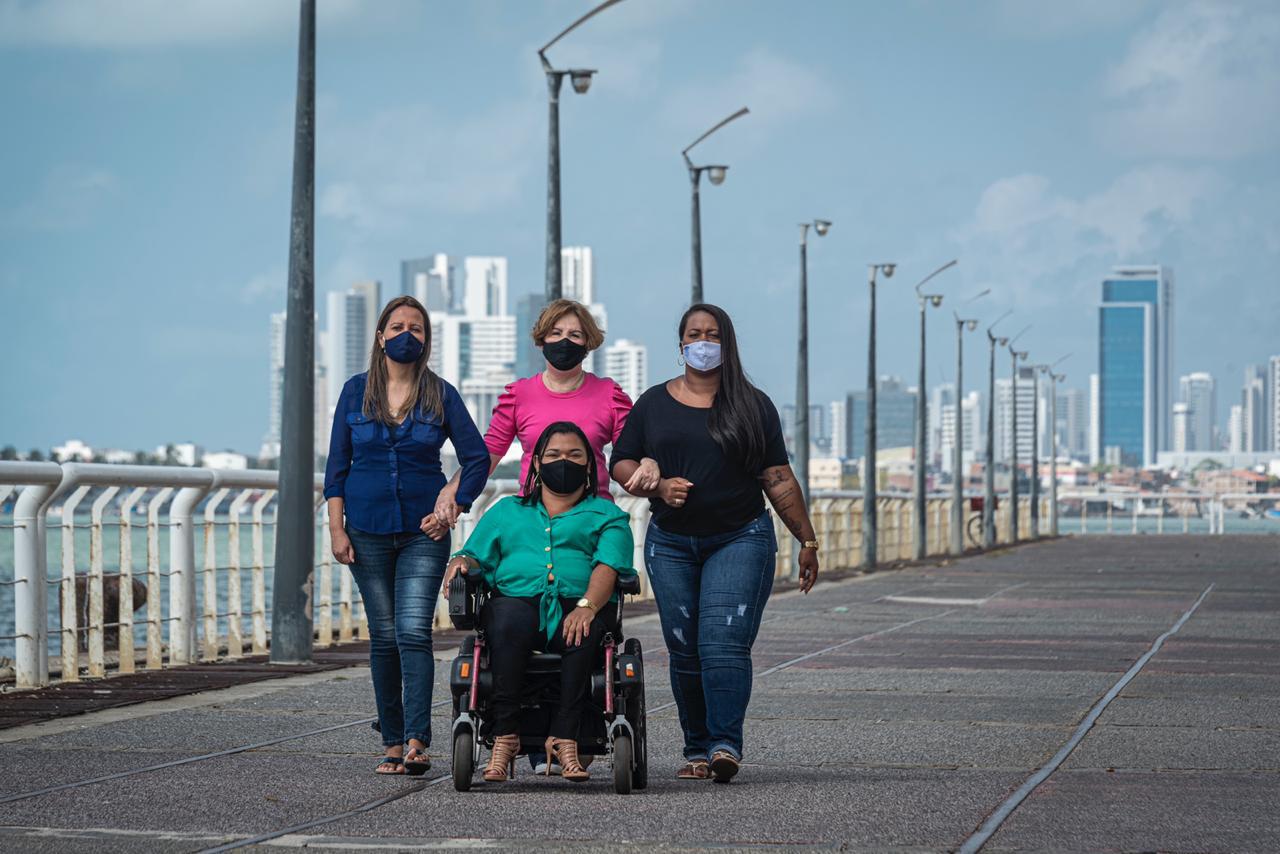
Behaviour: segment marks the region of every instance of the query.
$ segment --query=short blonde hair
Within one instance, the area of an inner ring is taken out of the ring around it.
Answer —
[[[586,338],[585,345],[590,352],[603,345],[605,335],[586,306],[576,301],[567,299],[557,299],[546,306],[539,315],[531,331],[534,344],[541,347],[557,322],[567,315],[572,313],[578,319]]]

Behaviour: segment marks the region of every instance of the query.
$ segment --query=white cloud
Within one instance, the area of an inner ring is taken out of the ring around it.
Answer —
[[[286,291],[287,279],[287,274],[284,270],[277,268],[269,272],[259,273],[253,276],[239,288],[239,299],[245,304],[255,303],[270,297],[283,297]],[[276,299],[277,304],[284,301],[281,299]]]
[[[660,110],[668,123],[684,130],[691,139],[719,119],[745,104],[751,111],[750,126],[762,131],[820,111],[836,107],[840,97],[834,86],[812,68],[779,55],[764,47],[756,47],[745,54],[734,71],[723,78],[692,83],[681,87]]]
[[[104,49],[181,46],[281,37],[296,37],[299,16],[297,3],[274,0],[69,0],[0,0],[0,43]],[[355,0],[325,0],[317,6],[318,26],[350,19],[361,5]]]
[[[1134,37],[1124,58],[1107,73],[1103,93],[1115,104],[1099,120],[1098,132],[1108,146],[1126,153],[1225,158],[1250,154],[1280,144],[1280,6],[1261,4],[1242,6],[1226,3],[1193,2],[1165,9],[1152,25]]]
[[[974,259],[982,266],[980,276],[998,284],[1002,292],[1012,294],[1014,302],[1033,304],[1061,304],[1063,291],[1088,300],[1098,271],[1113,263],[1150,261],[1161,253],[1162,247],[1191,230],[1203,206],[1225,191],[1221,180],[1210,170],[1155,165],[1135,169],[1122,175],[1101,191],[1077,197],[1057,192],[1043,175],[1025,174],[1003,178],[986,187],[978,202],[971,220],[951,234],[963,259]]]
[[[114,174],[105,169],[74,164],[65,164],[54,168],[48,173],[31,198],[3,216],[6,224],[16,228],[56,231],[85,227],[107,205],[120,189],[120,181]]]
[[[1108,30],[1128,23],[1142,13],[1151,4],[1151,0],[1072,0],[1068,2],[1036,2],[1032,0],[998,0],[992,8],[995,25],[1001,31],[1010,35],[1027,38],[1052,38]]]

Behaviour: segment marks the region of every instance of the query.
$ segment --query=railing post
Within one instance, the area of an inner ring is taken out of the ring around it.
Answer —
[[[102,515],[106,506],[118,491],[118,487],[110,486],[93,502],[91,514],[90,563],[86,581],[88,652],[88,676],[96,678],[106,677],[105,659],[103,527]],[[119,630],[119,620],[117,616],[117,633]],[[119,604],[119,595],[117,591],[117,604]]]
[[[219,506],[229,492],[228,488],[224,487],[219,489],[206,503],[203,516],[204,520],[203,533],[204,547],[203,588],[203,639],[201,660],[206,661],[217,661],[219,646],[217,625],[218,621],[216,513]]]
[[[332,566],[333,560],[328,521],[328,510],[327,503],[321,495],[317,509],[321,517],[320,549],[319,561],[320,565],[317,580],[318,591],[315,600],[317,613],[315,621],[317,636],[315,646],[325,649],[333,644],[332,623]]]
[[[170,603],[170,662],[175,665],[192,663],[196,642],[195,552],[193,512],[198,502],[207,494],[212,485],[212,472],[207,483],[200,486],[186,486],[179,490],[170,507],[169,515],[170,533],[170,581],[169,585]]]
[[[29,688],[47,685],[49,680],[47,649],[47,563],[44,532],[45,513],[64,476],[63,470],[54,463],[32,465],[31,479],[37,482],[24,488],[17,498],[13,511],[14,543],[15,677],[16,688]]]
[[[126,497],[120,507],[119,532],[119,581],[120,587],[118,595],[118,673],[129,674],[135,672],[134,612],[135,608],[133,593],[132,513],[135,505],[147,492],[147,487],[136,487]],[[158,595],[158,591],[148,591],[148,595]]]
[[[252,493],[252,488],[243,488],[233,500],[229,508],[229,523],[228,527],[229,557],[227,595],[228,629],[227,657],[232,660],[242,658],[243,650],[242,597],[240,517],[246,503]]]
[[[62,550],[61,561],[62,567],[60,589],[61,598],[60,643],[62,681],[67,682],[79,681],[78,662],[78,612],[75,585],[76,570],[75,563],[74,513],[77,506],[90,489],[89,485],[80,485],[65,499],[62,507],[61,526]]]
[[[172,487],[164,487],[148,502],[147,523],[147,575],[148,579],[147,624],[147,669],[161,669],[163,665],[163,635],[164,627],[160,592],[162,587],[159,536],[160,521],[159,514],[160,509],[170,498],[174,491]]]
[[[251,610],[252,632],[252,653],[256,655],[265,654],[267,650],[267,642],[265,604],[265,569],[263,517],[265,507],[275,496],[277,490],[267,490],[254,504],[252,510],[252,538],[253,562],[251,572]]]

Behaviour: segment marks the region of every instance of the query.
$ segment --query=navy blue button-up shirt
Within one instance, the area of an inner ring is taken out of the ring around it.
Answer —
[[[437,497],[446,482],[441,466],[440,449],[446,438],[452,442],[462,470],[456,502],[467,508],[481,492],[488,477],[490,460],[484,441],[455,387],[442,379],[444,422],[418,408],[399,426],[389,426],[362,413],[367,374],[361,373],[350,378],[342,389],[335,411],[325,478],[324,498],[343,497],[347,524],[365,533],[386,534],[418,531],[423,517],[433,512]]]

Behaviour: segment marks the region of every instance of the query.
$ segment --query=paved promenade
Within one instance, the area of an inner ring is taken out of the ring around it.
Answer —
[[[437,765],[425,778],[375,777],[372,695],[367,667],[316,673],[0,731],[0,851],[196,851],[228,846],[346,850],[474,849],[619,851],[801,847],[822,850],[1075,850],[1280,851],[1280,537],[1078,537],[945,564],[822,583],[808,598],[786,593],[771,601],[759,636],[745,769],[730,786],[675,781],[679,737],[656,617],[628,621],[646,646],[650,715],[650,789],[625,797],[613,795],[605,766],[583,787],[522,772],[514,782],[455,794],[447,777],[447,707],[435,710]]]

